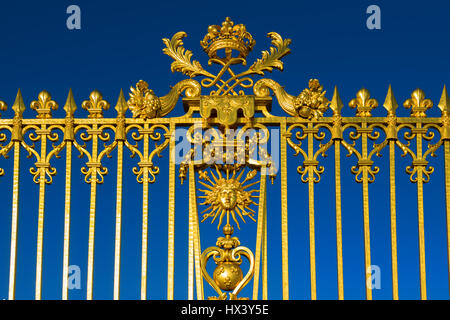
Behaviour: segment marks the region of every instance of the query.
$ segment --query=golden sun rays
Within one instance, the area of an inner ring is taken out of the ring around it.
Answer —
[[[259,189],[247,189],[259,183],[259,181],[251,182],[246,185],[243,185],[256,177],[257,170],[249,170],[244,179],[242,179],[246,168],[227,165],[219,165],[215,164],[215,170],[211,169],[209,172],[205,170],[199,170],[199,183],[207,189],[198,189],[205,194],[198,197],[205,200],[200,205],[208,206],[199,214],[203,214],[202,222],[211,217],[211,223],[214,223],[218,218],[218,230],[226,217],[226,223],[230,225],[230,215],[239,230],[240,228],[238,217],[245,223],[245,215],[256,222],[254,215],[256,212],[249,206],[258,204],[251,199],[260,197],[252,193],[259,193]]]

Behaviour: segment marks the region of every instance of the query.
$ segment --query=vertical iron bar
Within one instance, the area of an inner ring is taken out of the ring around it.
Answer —
[[[257,226],[256,244],[255,253],[255,270],[253,280],[253,300],[257,300],[259,291],[259,282],[261,258],[261,252],[263,232],[264,212],[264,204],[266,197],[266,178],[267,173],[265,168],[263,166],[261,169],[261,176],[260,185],[258,213]]]
[[[168,219],[168,264],[167,287],[167,300],[174,300],[174,268],[175,248],[174,250],[175,242],[175,124],[171,121],[170,130],[169,157],[169,182]]]
[[[17,244],[18,222],[19,196],[19,187],[20,165],[20,141],[15,139],[14,144],[14,153],[13,176],[12,205],[11,239],[10,258],[9,290],[8,299],[13,301],[15,298],[16,269],[17,255]]]
[[[447,240],[448,262],[448,267],[449,281],[450,283],[450,140],[446,140],[444,141],[445,163],[445,175],[446,197],[446,215],[447,235]],[[450,284],[449,283],[449,288],[450,288]]]
[[[71,177],[72,155],[72,141],[66,141],[66,167],[65,190],[65,200],[64,223],[64,234],[63,257],[63,280],[62,299],[67,301],[68,297],[68,278],[69,266],[70,244],[70,232],[71,198]]]
[[[287,157],[286,134],[286,122],[282,121],[280,124],[281,129],[280,140],[280,151],[281,173],[281,222],[282,262],[282,276],[283,298],[285,300],[289,300],[289,276],[288,253],[288,216],[287,185]]]
[[[336,235],[337,257],[337,263],[338,285],[338,299],[343,301],[344,297],[343,267],[343,260],[342,237],[342,216],[341,185],[341,169],[340,148],[341,140],[335,140],[335,181],[336,213]]]
[[[398,291],[398,276],[397,253],[397,237],[396,214],[396,197],[395,162],[395,140],[389,140],[390,152],[390,200],[391,222],[391,242],[392,276],[392,284],[393,300],[399,300]]]
[[[114,300],[120,300],[120,276],[121,254],[121,244],[122,204],[123,175],[123,150],[124,142],[123,140],[119,140],[117,145],[118,149],[117,160],[117,177],[116,200],[116,213],[115,236],[115,249],[114,272]]]
[[[148,261],[147,257],[148,247],[148,207],[149,185],[149,176],[148,178],[149,170],[147,163],[142,167],[143,173],[142,179],[143,187],[143,192],[142,196],[143,200],[142,215],[142,240],[141,263],[141,300],[147,300],[147,267]],[[144,127],[144,150],[143,157],[144,161],[147,161],[149,156],[149,137],[148,132],[149,128],[149,124],[145,122]]]
[[[36,274],[35,297],[36,300],[40,300],[42,293],[42,275],[43,253],[43,246],[44,224],[45,197],[46,171],[45,167],[41,166],[39,169],[40,170],[39,187],[39,195],[38,218],[37,243],[36,268]],[[42,125],[41,144],[41,153],[40,158],[43,163],[45,162],[47,150],[47,139],[45,131],[47,126],[44,124]]]
[[[89,169],[92,170],[90,185],[91,183],[90,200],[89,227],[88,252],[88,260],[87,283],[87,300],[92,300],[93,298],[94,255],[95,237],[96,208],[96,199],[97,177],[97,168],[95,163],[94,166]],[[98,129],[98,125],[94,123],[93,125],[92,140],[92,159],[94,163],[97,161],[98,143],[98,133],[96,132]]]
[[[314,197],[314,169],[313,165],[308,165],[308,187],[309,209],[309,235],[310,257],[310,271],[311,293],[311,300],[317,300],[316,277],[316,266],[315,243],[315,220]],[[313,132],[308,132],[308,160],[313,160],[314,154],[314,146],[313,142],[314,142]],[[310,121],[307,126],[311,130],[313,125]]]
[[[369,165],[364,165],[362,171],[363,175],[362,179],[363,198],[363,214],[364,236],[364,243],[365,269],[364,273],[365,275],[366,297],[367,300],[372,300],[372,291],[371,284],[368,283],[371,275],[371,259],[370,236],[370,229],[369,206],[368,176]],[[368,156],[367,147],[368,132],[362,132],[362,159],[367,160]],[[367,128],[367,122],[363,121],[362,126],[363,130]]]

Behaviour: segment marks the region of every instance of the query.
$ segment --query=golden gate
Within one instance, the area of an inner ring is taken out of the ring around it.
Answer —
[[[341,112],[344,105],[335,87],[331,100],[327,99],[322,85],[314,78],[297,97],[288,93],[274,80],[264,77],[255,82],[252,76],[264,76],[275,69],[283,70],[282,58],[289,53],[290,41],[273,32],[268,34],[272,42],[270,49],[244,71],[236,74],[233,68],[247,66],[246,57],[256,43],[245,26],[226,19],[222,24],[209,26],[207,34],[200,43],[209,58],[209,64],[217,64],[221,70],[216,74],[210,73],[183,46],[184,31],[177,33],[170,39],[164,39],[164,53],[172,58],[171,71],[184,73],[188,78],[175,84],[167,95],[158,97],[142,79],[130,91],[128,102],[121,91],[115,107],[116,117],[103,117],[110,105],[96,89],[80,106],[89,112],[88,118],[75,118],[77,106],[71,90],[63,107],[66,113],[66,118],[52,118],[52,111],[59,107],[47,91],[42,91],[30,107],[38,113],[35,119],[22,118],[26,108],[20,89],[12,107],[15,114],[12,119],[0,119],[0,156],[13,156],[13,172],[0,169],[0,175],[12,175],[12,216],[10,254],[9,299],[15,299],[17,249],[18,237],[20,150],[24,149],[35,161],[35,166],[29,170],[39,188],[35,298],[41,300],[45,191],[56,172],[51,161],[65,149],[65,193],[62,298],[68,299],[68,282],[72,184],[72,151],[78,151],[87,161],[81,169],[86,183],[90,185],[90,206],[87,269],[87,299],[93,299],[94,242],[97,205],[97,188],[108,171],[102,164],[104,157],[117,150],[117,172],[114,277],[114,300],[120,297],[120,271],[124,149],[128,149],[139,161],[133,172],[142,187],[142,222],[141,299],[147,299],[148,204],[149,184],[155,182],[160,169],[152,161],[165,149],[169,150],[168,246],[167,299],[174,299],[175,219],[175,185],[186,180],[189,186],[188,299],[204,299],[203,285],[210,285],[218,295],[209,299],[246,299],[238,293],[252,282],[254,299],[268,299],[267,253],[267,180],[279,176],[281,183],[281,220],[282,290],[284,299],[289,299],[288,213],[287,184],[287,149],[292,148],[301,159],[298,171],[302,182],[308,185],[311,299],[316,299],[315,213],[315,187],[325,169],[318,161],[327,150],[334,150],[335,177],[335,205],[338,299],[344,299],[341,204],[341,151],[355,158],[356,162],[351,171],[362,187],[365,273],[368,278],[371,261],[369,218],[369,187],[379,170],[373,160],[384,148],[389,150],[390,226],[393,298],[398,299],[397,237],[396,214],[396,151],[412,160],[405,170],[417,188],[420,283],[421,299],[427,299],[426,281],[423,189],[433,171],[427,160],[440,148],[444,148],[447,245],[450,249],[450,107],[450,101],[445,86],[438,105],[442,113],[441,117],[431,118],[425,115],[434,104],[421,89],[416,89],[402,105],[411,110],[410,117],[396,117],[397,104],[392,88],[388,89],[383,105],[387,113],[385,117],[372,117],[372,110],[380,104],[363,88],[347,105],[357,110],[355,117],[343,117]],[[215,245],[201,251],[200,242],[200,220],[213,221],[224,232]],[[254,252],[231,235],[241,221],[256,221],[256,244]],[[279,171],[265,145],[271,140],[269,126],[280,129],[279,152]],[[176,128],[185,128],[190,148],[181,161],[176,162]],[[182,94],[185,114],[178,117],[169,116]],[[271,115],[272,92],[286,116]],[[209,275],[206,266],[211,259],[216,265],[213,275]],[[366,299],[372,299],[372,290],[366,282]],[[248,270],[241,270],[243,259],[248,260]],[[430,143],[436,134],[440,134],[438,143]],[[7,105],[0,101],[0,109],[5,112]],[[323,116],[329,108],[332,116]],[[324,130],[331,136],[326,142]],[[209,137],[201,133],[208,130]],[[114,131],[114,138],[107,130]],[[129,109],[133,117],[127,116]]]

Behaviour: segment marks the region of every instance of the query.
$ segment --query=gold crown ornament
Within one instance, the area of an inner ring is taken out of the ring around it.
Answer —
[[[212,25],[208,27],[208,32],[200,43],[204,50],[208,55],[212,61],[217,60],[223,62],[224,64],[229,63],[231,64],[242,63],[243,61],[255,45],[255,41],[249,32],[247,32],[245,25],[241,24],[235,25],[228,16],[222,24],[222,26]],[[219,57],[217,53],[221,50],[224,50],[226,56]],[[239,53],[237,56],[233,57],[233,51],[237,51]]]

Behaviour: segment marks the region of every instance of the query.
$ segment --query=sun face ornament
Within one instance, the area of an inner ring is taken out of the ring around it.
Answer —
[[[200,179],[205,181],[198,182],[208,189],[198,189],[205,194],[198,197],[206,200],[199,205],[205,205],[208,207],[199,214],[203,214],[203,218],[202,222],[211,217],[211,223],[214,223],[218,217],[218,230],[220,227],[225,216],[229,225],[231,216],[237,227],[240,229],[239,222],[237,216],[245,223],[245,215],[256,222],[254,217],[255,211],[249,206],[258,204],[251,199],[259,197],[252,194],[260,191],[256,189],[248,190],[247,189],[259,183],[259,181],[252,182],[244,186],[244,184],[255,177],[257,172],[256,170],[248,171],[246,177],[241,181],[245,171],[244,168],[232,168],[216,165],[215,167],[216,175],[212,171],[199,170]],[[209,176],[210,172],[211,178]]]

